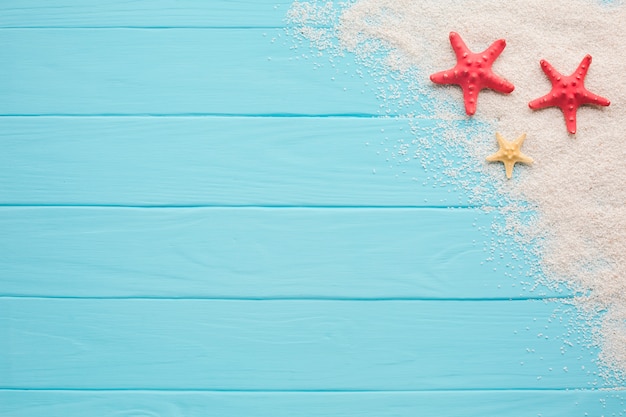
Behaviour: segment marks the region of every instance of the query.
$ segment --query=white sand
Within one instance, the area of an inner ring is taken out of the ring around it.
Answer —
[[[442,120],[448,150],[472,154],[464,166],[448,169],[449,182],[459,184],[472,193],[474,201],[486,205],[492,200],[489,189],[493,184],[508,203],[506,233],[522,242],[539,257],[541,274],[547,284],[564,283],[581,294],[575,301],[576,306],[595,320],[595,341],[601,348],[600,359],[607,368],[623,376],[626,371],[626,142],[626,6],[617,2],[602,4],[593,0],[483,0],[479,1],[445,0],[359,0],[348,3],[314,2],[295,2],[289,13],[291,23],[319,49],[332,49],[331,53],[355,52],[362,64],[379,72],[393,74],[412,85],[403,96],[380,95],[393,112],[402,114],[419,93],[436,99],[425,104],[427,113]],[[449,31],[458,31],[472,52],[481,52],[497,39],[504,38],[508,45],[493,66],[495,73],[512,82],[516,88],[512,94],[505,95],[485,90],[479,96],[476,118],[491,127],[470,137],[445,120],[464,119],[461,88],[436,86],[427,79],[429,74],[453,67],[456,61],[448,39]],[[527,102],[549,93],[551,85],[539,66],[540,59],[545,59],[564,75],[570,75],[587,53],[594,58],[585,82],[587,89],[612,101],[609,107],[584,106],[578,110],[578,131],[575,136],[567,133],[563,116],[559,108],[530,111]],[[494,129],[510,140],[525,132],[528,137],[521,150],[536,161],[530,168],[515,165],[513,180],[506,181],[502,164],[486,164],[483,159],[497,149]],[[528,201],[537,213],[532,222],[522,221],[516,201]],[[415,140],[413,152],[421,158],[431,158]],[[462,174],[469,169],[479,174],[474,176]]]

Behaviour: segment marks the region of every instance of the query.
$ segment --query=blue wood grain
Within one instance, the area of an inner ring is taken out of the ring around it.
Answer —
[[[90,0],[0,2],[0,190],[0,341],[0,417],[108,416],[397,416],[556,416],[619,415],[626,412],[620,393],[588,390],[602,386],[594,362],[596,351],[586,349],[567,323],[575,318],[558,304],[527,300],[544,296],[524,289],[529,265],[517,260],[514,246],[491,254],[489,227],[494,217],[471,209],[420,209],[467,205],[462,191],[433,185],[427,177],[442,174],[437,165],[424,172],[414,164],[400,165],[395,145],[406,138],[406,121],[380,119],[387,108],[374,94],[375,80],[355,68],[350,57],[332,62],[307,50],[296,50],[280,28],[290,1],[246,0],[97,2]],[[422,97],[414,110],[427,120],[428,102]],[[460,118],[455,127],[471,133],[476,125]],[[420,125],[428,135],[439,121],[425,120]]]
[[[94,389],[329,390],[385,390],[534,389],[591,388],[602,385],[588,361],[596,352],[569,343],[565,327],[560,321],[568,321],[568,313],[554,311],[560,305],[541,301],[460,302],[448,301],[321,301],[149,300],[67,300],[2,298],[0,302],[0,339],[0,388]]]
[[[82,417],[96,414],[100,417],[139,416],[177,417],[204,417],[208,415],[224,417],[371,417],[405,417],[426,416],[449,417],[500,417],[507,416],[578,417],[623,415],[626,411],[623,393],[593,390],[545,391],[489,391],[405,392],[314,393],[282,392],[171,392],[51,391],[0,391],[0,417]]]
[[[444,167],[442,162],[432,161],[426,169],[412,156],[418,145],[409,146],[404,156],[400,147],[407,146],[417,138],[434,142],[431,152],[437,152],[437,136],[443,132],[439,121],[426,119],[415,123],[417,135],[411,133],[407,120],[388,119],[332,118],[117,117],[113,118],[93,117],[52,118],[48,117],[0,117],[0,204],[129,205],[254,205],[305,206],[451,206],[468,204],[464,190],[430,180]],[[468,128],[465,122],[450,123],[459,129]]]
[[[339,114],[371,116],[381,114],[381,105],[373,91],[373,82],[367,73],[359,75],[347,62],[335,65],[326,58],[311,57],[309,62],[303,62],[284,39],[282,30],[262,29],[166,29],[162,30],[114,29],[5,29],[0,31],[0,88],[0,114],[10,115],[71,114],[235,114],[278,115],[301,114],[318,115]]]
[[[293,2],[289,0],[212,0],[208,1],[190,0],[141,0],[130,1],[64,0],[47,1],[43,0],[22,0],[18,2],[0,1],[0,27],[155,27],[283,27],[285,14]]]
[[[521,284],[528,281],[527,268],[522,261],[512,259],[510,253],[495,253],[497,260],[486,261],[494,256],[484,244],[493,216],[477,210],[398,209],[314,209],[216,208],[180,209],[60,208],[0,208],[0,292],[4,295],[34,296],[109,297],[144,296],[161,297],[264,298],[451,298],[474,299],[524,297],[541,297],[544,293]]]

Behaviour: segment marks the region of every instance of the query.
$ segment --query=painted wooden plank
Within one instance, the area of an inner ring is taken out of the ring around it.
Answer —
[[[348,417],[404,417],[427,416],[450,417],[495,417],[510,416],[575,417],[620,415],[626,413],[623,393],[592,390],[571,390],[567,391],[481,391],[415,392],[352,392],[348,393],[308,392],[159,392],[11,391],[0,391],[0,417],[82,417],[86,415],[96,415],[102,417],[137,416],[184,417],[204,417],[208,415],[218,415],[222,417]]]
[[[6,29],[0,31],[0,114],[36,115],[47,114],[270,114],[338,114],[377,115],[381,109],[381,103],[368,85],[369,76],[350,67],[348,61],[335,65],[324,58],[298,59],[301,54],[290,49],[290,40],[281,39],[282,29],[153,29]]]
[[[476,210],[406,209],[271,209],[257,208],[137,209],[115,208],[45,208],[0,208],[0,286],[2,295],[24,296],[121,297],[129,296],[239,298],[441,298],[483,299],[488,298],[540,297],[542,293],[525,287],[527,267],[521,260],[514,260],[511,253],[491,253],[483,242],[494,217]]]
[[[160,27],[254,27],[283,26],[286,13],[293,1],[289,0],[212,0],[208,1],[188,0],[170,0],[108,1],[104,2],[95,0],[21,0],[17,2],[0,2],[0,27]]]
[[[0,122],[0,204],[215,205],[350,206],[452,206],[468,204],[463,190],[431,180],[443,166],[443,162],[432,161],[426,170],[413,156],[418,145],[410,145],[413,140],[443,133],[435,120],[421,120],[412,135],[407,120],[393,119],[327,118],[248,118],[200,117],[196,118],[158,117],[97,118],[1,117]],[[457,122],[458,129],[468,128],[465,122]],[[439,152],[434,145],[431,153]],[[454,164],[453,155],[447,161]]]
[[[565,341],[567,329],[559,320],[569,321],[568,313],[554,311],[558,304],[539,301],[353,301],[285,300],[281,301],[219,300],[147,300],[2,298],[0,304],[0,387],[18,389],[154,389],[265,390],[394,390],[529,389],[590,388],[601,385],[591,360],[596,352]]]

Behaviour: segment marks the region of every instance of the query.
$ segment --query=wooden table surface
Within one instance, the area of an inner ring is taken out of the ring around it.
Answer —
[[[496,237],[490,227],[497,215],[472,206],[463,189],[433,185],[432,173],[417,162],[398,167],[397,144],[437,131],[438,121],[422,112],[412,131],[407,120],[383,117],[376,82],[349,57],[335,60],[295,46],[283,28],[289,0],[179,0],[139,1],[25,0],[0,2],[0,417],[131,417],[461,416],[468,417],[624,415],[624,394],[599,390],[604,384],[597,374],[597,351],[579,343],[586,336],[568,325],[576,317],[569,307],[548,298],[569,296],[533,289],[526,276],[531,266],[515,252],[491,253]],[[472,122],[458,120],[459,129],[472,129]]]

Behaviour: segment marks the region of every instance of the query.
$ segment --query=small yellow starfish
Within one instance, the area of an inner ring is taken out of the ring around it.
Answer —
[[[496,153],[487,157],[486,160],[490,162],[494,162],[498,161],[504,163],[506,171],[506,176],[510,179],[512,175],[514,164],[518,162],[528,164],[532,163],[533,159],[523,154],[520,149],[526,137],[525,133],[512,142],[510,142],[503,138],[500,134],[496,132],[496,137],[500,148]]]

